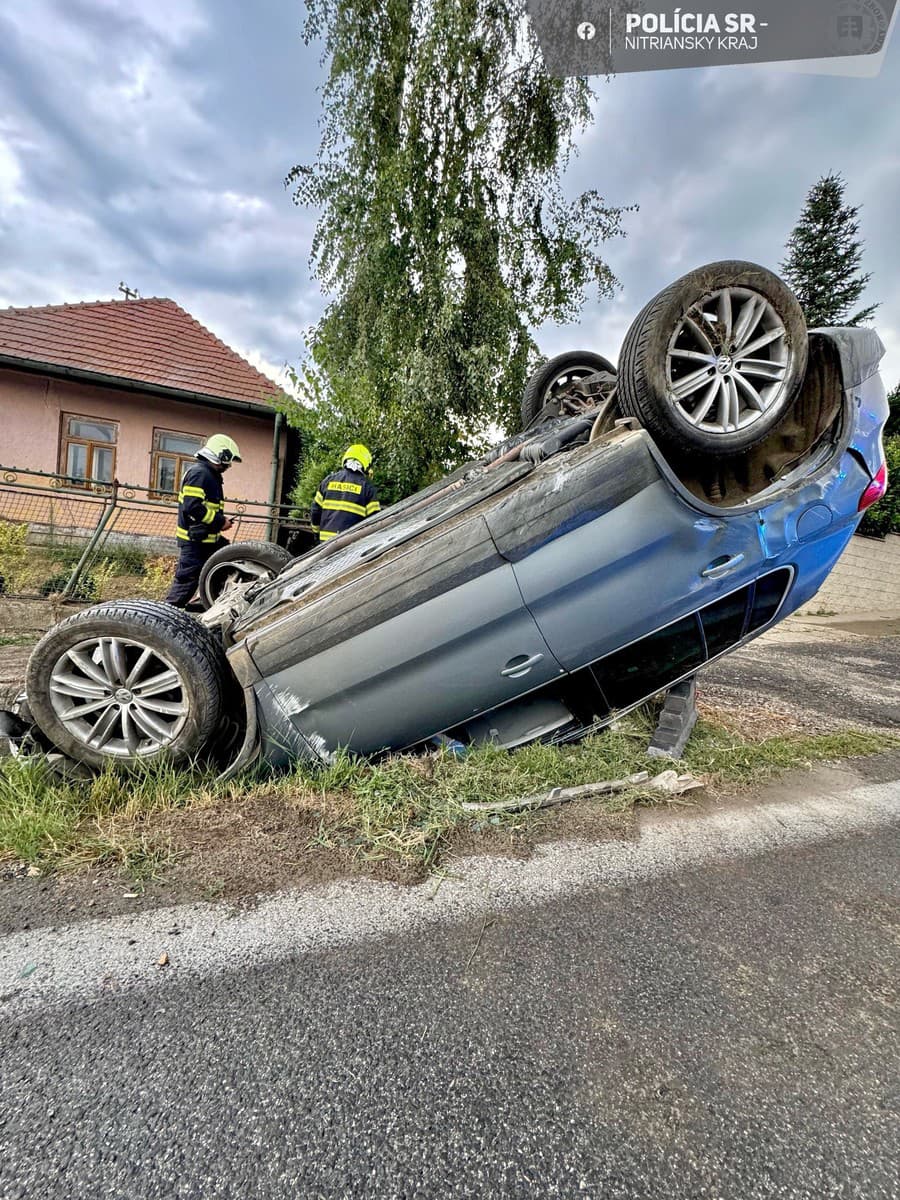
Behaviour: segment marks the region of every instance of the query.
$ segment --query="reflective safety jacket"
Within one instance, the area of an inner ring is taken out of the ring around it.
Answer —
[[[343,468],[321,480],[311,510],[311,524],[320,541],[326,541],[347,530],[366,517],[378,512],[381,508],[375,487],[363,473]]]
[[[178,497],[179,502],[176,535],[179,540],[212,544],[218,540],[220,532],[225,522],[223,485],[221,472],[217,471],[208,463],[201,459],[186,471]]]

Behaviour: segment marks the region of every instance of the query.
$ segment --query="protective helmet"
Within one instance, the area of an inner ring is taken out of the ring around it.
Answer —
[[[365,471],[369,470],[372,464],[372,455],[369,449],[363,444],[357,443],[348,447],[342,458],[342,464],[350,460],[355,460],[359,462]]]
[[[198,456],[223,466],[227,466],[234,462],[242,461],[237,443],[227,435],[217,434],[210,437],[203,448],[198,452]]]

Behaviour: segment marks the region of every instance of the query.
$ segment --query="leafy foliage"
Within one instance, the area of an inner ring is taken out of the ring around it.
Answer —
[[[799,299],[810,327],[845,325],[855,326],[871,318],[879,305],[875,304],[849,316],[872,275],[859,272],[864,244],[859,238],[858,206],[844,205],[845,180],[838,174],[830,173],[817,181],[808,194],[802,214],[787,243],[787,255],[780,268]]]
[[[388,501],[417,489],[482,449],[492,426],[514,429],[519,397],[536,350],[530,329],[546,320],[573,319],[590,285],[609,296],[616,280],[598,252],[603,240],[621,233],[622,209],[608,206],[594,189],[567,201],[560,181],[577,132],[589,123],[591,92],[584,80],[556,80],[547,74],[520,0],[309,0],[305,40],[321,39],[330,71],[323,89],[322,137],[316,164],[296,166],[287,177],[297,203],[321,212],[311,252],[316,276],[334,299],[307,339],[308,354],[298,382],[306,403],[287,412],[303,432],[308,458],[295,497],[306,504],[321,475],[334,468],[345,444],[362,439],[376,453],[376,481]]]
[[[900,534],[900,435],[885,439],[885,451],[888,473],[888,489],[884,497],[865,512],[858,531],[862,534],[882,538],[891,532]]]
[[[27,540],[28,528],[27,523],[14,523],[0,520],[0,595],[15,591],[20,573],[27,560]]]
[[[900,436],[900,383],[899,383],[888,396],[889,410],[889,415],[884,432],[885,437],[893,437]]]

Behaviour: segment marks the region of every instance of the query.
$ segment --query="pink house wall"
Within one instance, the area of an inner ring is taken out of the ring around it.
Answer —
[[[231,467],[225,479],[228,498],[266,502],[269,496],[274,418],[250,416],[151,395],[0,368],[0,466],[56,473],[59,469],[59,449],[62,412],[119,422],[115,475],[121,483],[149,487],[154,428],[160,428],[207,437],[215,433],[226,433],[238,442],[243,461]],[[282,434],[279,458],[282,466],[286,439]]]

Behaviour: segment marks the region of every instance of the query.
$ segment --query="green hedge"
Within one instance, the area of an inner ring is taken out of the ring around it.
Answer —
[[[900,533],[900,435],[885,439],[885,450],[888,472],[889,489],[883,499],[867,510],[859,527],[858,533],[883,538],[890,532]]]

